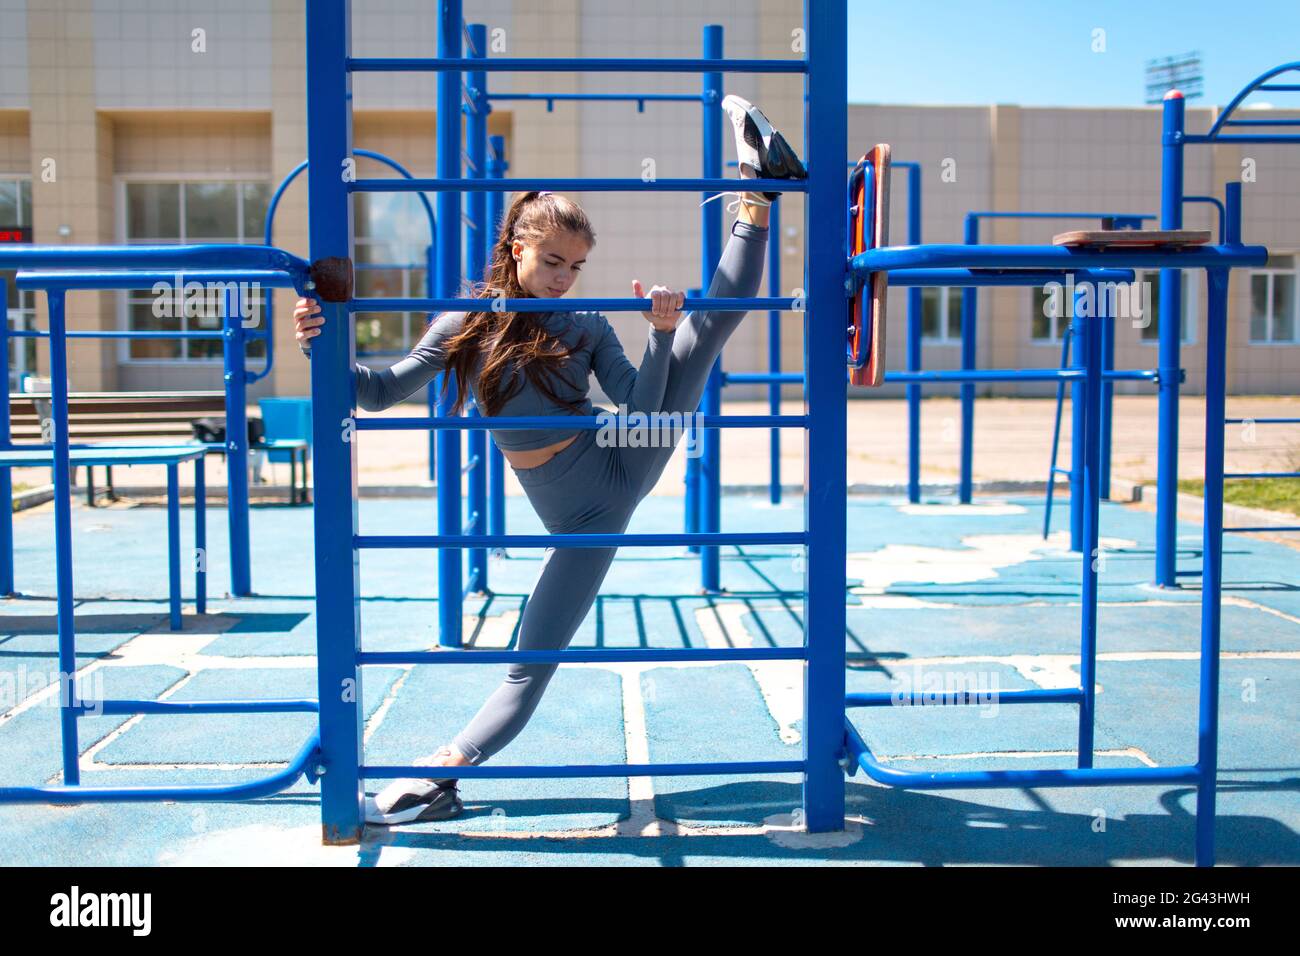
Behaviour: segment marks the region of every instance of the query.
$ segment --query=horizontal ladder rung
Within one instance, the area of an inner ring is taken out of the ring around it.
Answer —
[[[680,547],[690,545],[720,546],[727,545],[759,545],[772,544],[802,546],[808,542],[805,532],[700,532],[696,533],[641,533],[633,534],[599,533],[515,535],[357,535],[353,537],[353,546],[358,549],[519,548],[642,547]]]

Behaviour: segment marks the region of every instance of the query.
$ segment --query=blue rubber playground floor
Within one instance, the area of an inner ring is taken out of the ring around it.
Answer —
[[[321,847],[318,789],[302,780],[284,793],[248,802],[0,805],[0,862],[9,865],[586,865],[1182,865],[1192,863],[1195,792],[1181,786],[919,792],[878,786],[860,773],[846,780],[848,823],[842,833],[808,835],[799,828],[799,776],[462,781],[466,812],[457,820],[369,830],[360,846]],[[987,690],[1078,685],[1080,563],[1062,531],[1041,539],[1042,499],[988,499],[969,506],[856,497],[849,501],[848,690],[886,691],[956,678]],[[254,598],[229,599],[224,510],[209,509],[210,607],[201,619],[187,603],[183,631],[167,629],[164,509],[147,506],[88,509],[75,503],[74,539],[79,682],[86,696],[184,699],[316,697],[311,509],[259,506],[252,514]],[[800,759],[802,666],[794,661],[753,663],[563,665],[526,730],[493,761],[501,764]],[[1300,551],[1231,535],[1226,541],[1217,845],[1220,865],[1296,864],[1300,857]],[[1103,503],[1095,766],[1132,767],[1195,763],[1200,597],[1193,575],[1181,591],[1152,589],[1154,515],[1131,506]],[[623,549],[574,647],[788,646],[802,641],[802,566],[792,548],[722,549],[723,597],[698,595],[698,565],[683,549]],[[88,716],[79,722],[84,785],[171,785],[249,781],[281,769],[312,731],[310,714]],[[48,506],[15,516],[18,599],[0,600],[0,786],[60,783],[59,710],[42,679],[57,672],[53,517]],[[1074,767],[1078,716],[1074,705],[856,708],[854,722],[877,756],[906,771]],[[410,763],[452,737],[500,680],[504,664],[364,668],[365,751],[370,764]],[[366,551],[361,559],[363,647],[368,650],[432,649],[436,642],[436,564],[433,552]],[[509,647],[542,552],[518,551],[491,560],[492,595],[466,603],[466,633],[475,647]],[[362,533],[434,533],[435,511],[430,499],[362,499]],[[759,497],[725,497],[724,530],[799,530],[804,517],[798,498],[775,508]],[[680,530],[681,499],[651,497],[629,531]],[[1200,528],[1179,525],[1180,569],[1198,569]],[[510,498],[510,532],[543,532],[524,499]],[[188,511],[181,525],[189,549],[193,530]]]

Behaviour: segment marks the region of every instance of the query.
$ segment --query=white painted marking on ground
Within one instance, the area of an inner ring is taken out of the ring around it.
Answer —
[[[321,845],[321,826],[317,823],[306,826],[289,828],[258,824],[200,834],[160,853],[156,864],[166,866],[269,866],[356,867],[363,857],[379,866],[401,866],[413,861],[418,855],[415,847],[385,846],[383,853],[373,853],[375,843],[365,840],[355,845],[335,846]]]
[[[986,502],[988,503],[954,504],[936,503],[904,504],[897,506],[899,513],[914,516],[997,516],[1020,515],[1026,514],[1028,510],[1025,506],[1000,502]]]

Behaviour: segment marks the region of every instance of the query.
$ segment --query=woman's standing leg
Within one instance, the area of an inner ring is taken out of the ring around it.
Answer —
[[[558,535],[578,533],[621,533],[625,531],[636,503],[621,476],[614,449],[598,446],[590,432],[575,442],[574,464],[542,485],[524,487],[549,532]],[[566,648],[591,608],[617,551],[616,547],[547,548],[536,583],[521,613],[517,650],[560,650]],[[554,663],[511,664],[506,677],[452,743],[475,766],[502,749],[521,732],[537,706],[558,665]]]

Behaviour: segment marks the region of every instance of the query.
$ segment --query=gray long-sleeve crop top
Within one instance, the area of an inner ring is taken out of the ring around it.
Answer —
[[[568,347],[578,346],[585,336],[585,344],[575,350],[563,369],[551,376],[549,384],[558,396],[582,403],[576,412],[549,399],[516,370],[513,375],[523,379],[523,387],[498,410],[498,416],[592,416],[597,413],[588,397],[590,375],[594,373],[605,394],[616,404],[627,406],[627,412],[659,410],[665,391],[674,333],[650,329],[648,343],[639,368],[633,367],[607,318],[600,312],[550,313],[532,313],[536,320]],[[356,366],[357,404],[366,411],[381,411],[406,398],[433,379],[445,366],[443,343],[462,329],[466,312],[439,313],[409,354],[387,369],[374,370],[360,364]],[[572,437],[577,431],[560,427],[534,430],[492,430],[493,441],[503,450],[526,450],[544,447]],[[477,370],[469,385],[477,402]],[[310,348],[301,348],[310,359]]]

